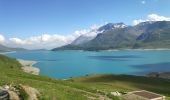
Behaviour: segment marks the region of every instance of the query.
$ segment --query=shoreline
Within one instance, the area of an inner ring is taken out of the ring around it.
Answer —
[[[33,65],[37,63],[36,61],[27,60],[17,59],[22,66],[22,70],[27,73],[29,73],[35,75],[39,75],[40,71],[40,69],[33,66]]]
[[[0,54],[3,54],[4,55],[12,53],[16,53],[16,51],[11,51],[7,52],[0,52]]]
[[[163,51],[170,50],[169,48],[159,48],[155,49],[115,49],[101,50],[98,51],[107,51],[109,52],[110,51],[128,51],[132,50],[136,51],[134,50],[139,51]]]
[[[149,49],[145,48],[142,48],[138,49],[114,49],[100,50],[57,50],[53,52],[60,51],[74,51],[87,52],[91,51],[92,52],[106,52],[119,51],[170,51],[170,48],[161,48]]]

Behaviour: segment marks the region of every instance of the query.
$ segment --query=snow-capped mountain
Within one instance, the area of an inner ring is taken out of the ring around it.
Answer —
[[[119,28],[124,28],[128,26],[123,23],[109,23],[105,25],[100,27],[98,30],[99,31],[104,31],[102,32],[108,31]]]
[[[111,25],[113,24],[109,24],[106,26],[102,26],[105,28],[101,29],[101,27],[99,28],[103,31],[108,31],[101,34],[98,34],[95,38],[85,43],[77,45],[74,45],[70,44],[59,48],[55,48],[53,49],[54,51],[59,50],[90,50],[95,51],[100,50],[119,49],[143,49],[168,48],[169,50],[170,46],[169,42],[170,40],[170,21],[157,21],[153,22],[149,21],[150,22],[143,22],[137,25],[133,26],[129,26],[124,28],[124,26],[116,26],[116,28]],[[112,28],[114,29],[111,29]]]
[[[94,29],[89,32],[80,36],[71,43],[71,44],[75,45],[79,45],[80,44],[85,43],[93,39],[98,35],[96,34],[102,33],[102,31],[98,31],[97,29]]]
[[[97,29],[94,29],[87,33],[80,36],[71,43],[73,45],[77,45],[85,43],[95,38],[98,34],[107,32],[108,31],[120,28],[123,28],[128,27],[123,23],[109,23],[107,24],[106,24],[102,26]]]

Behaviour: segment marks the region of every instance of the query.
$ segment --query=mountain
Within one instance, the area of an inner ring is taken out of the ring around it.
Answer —
[[[125,24],[121,22],[122,23],[109,23],[105,25],[98,28],[98,31],[106,32],[114,29],[123,28],[127,27],[127,25],[125,25]]]
[[[119,24],[117,25],[109,23],[108,25],[100,27],[101,28],[99,28],[101,32],[102,28],[106,29],[102,31],[102,33],[97,34],[97,36],[93,39],[85,43],[74,45],[70,44],[62,47],[53,49],[54,51],[57,50],[98,50],[117,49],[131,49],[144,48],[148,49],[161,48],[170,48],[170,21],[150,21],[146,22],[143,22],[137,25],[133,26],[126,26],[123,24]]]
[[[135,40],[137,41],[134,46],[134,48],[154,48],[152,49],[157,48],[170,48],[170,21],[157,21],[159,22],[154,22],[142,23],[137,26],[142,27],[146,26],[145,27],[145,31]]]
[[[101,33],[96,30],[93,30],[89,32],[80,36],[71,43],[73,45],[77,45],[85,43],[93,39],[97,36],[98,33]]]
[[[0,52],[4,52],[17,51],[29,51],[27,49],[21,48],[13,48],[7,47],[1,44],[0,45]]]
[[[49,51],[46,49],[31,49],[33,50],[28,50],[31,51]]]
[[[10,51],[9,48],[4,46],[5,45],[0,45],[0,52],[9,51]]]
[[[120,28],[123,28],[128,27],[123,23],[109,23],[105,25],[98,28],[99,29],[94,29],[87,33],[80,36],[71,43],[73,45],[78,45],[89,42],[90,41],[96,37],[97,35],[98,34],[106,32],[112,30]]]
[[[139,31],[135,31],[137,30],[132,27],[126,27],[122,28],[118,28],[110,30],[101,34],[99,34],[96,36],[97,37],[87,43],[82,45],[84,48],[84,46],[87,47],[88,50],[101,50],[108,49],[113,48],[111,49],[120,48],[129,48],[136,40],[136,38],[142,33]]]

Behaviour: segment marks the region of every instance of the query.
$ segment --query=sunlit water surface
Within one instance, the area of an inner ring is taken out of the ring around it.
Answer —
[[[40,69],[40,74],[42,75],[49,76],[54,78],[63,79],[72,77],[76,77],[91,74],[120,74],[141,75],[145,75],[146,73],[153,72],[165,72],[170,71],[170,51],[166,50],[159,50],[161,51],[155,50],[147,50],[149,51],[143,50],[126,50],[122,51],[113,51],[107,52],[109,51],[98,52],[94,52],[74,51],[59,51],[55,52],[51,51],[43,51],[23,52],[19,52],[7,54],[7,56],[19,59],[30,60],[34,60],[39,62],[33,66],[36,67]]]

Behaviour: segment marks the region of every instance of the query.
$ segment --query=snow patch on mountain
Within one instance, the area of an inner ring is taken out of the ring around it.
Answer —
[[[73,45],[77,45],[85,43],[95,38],[98,34],[107,32],[108,31],[120,28],[124,28],[128,26],[123,23],[108,23],[98,28],[93,29],[89,32],[87,32],[87,33],[80,36],[71,43]]]

